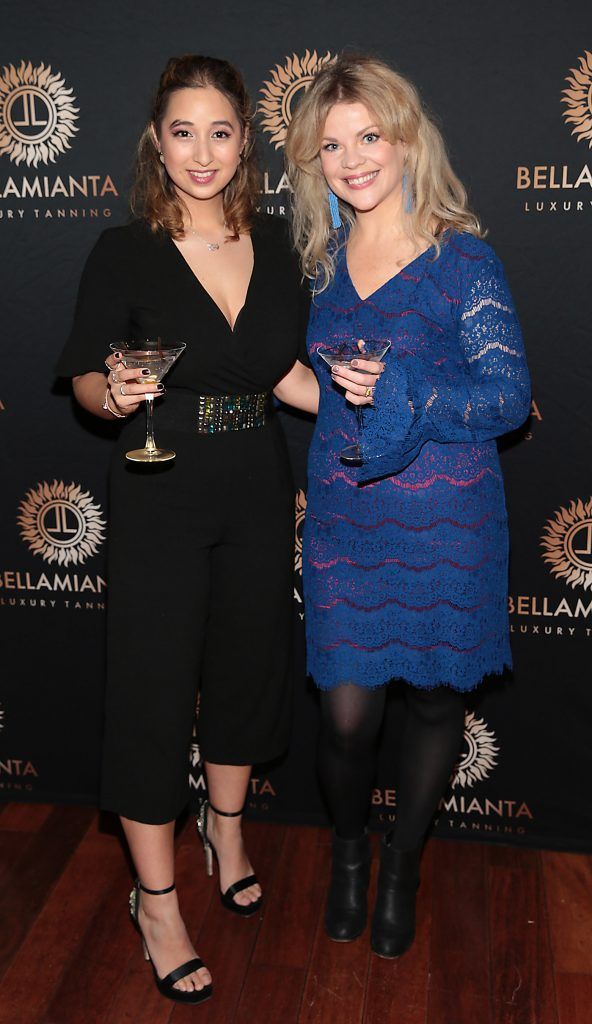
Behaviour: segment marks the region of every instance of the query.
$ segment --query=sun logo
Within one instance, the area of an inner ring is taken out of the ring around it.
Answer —
[[[563,112],[564,119],[569,125],[573,125],[571,132],[576,137],[578,141],[589,140],[589,148],[592,148],[592,54],[586,50],[584,56],[579,57],[579,68],[570,68],[571,75],[566,77],[566,81],[571,88],[564,89],[562,103],[566,104],[566,108]]]
[[[327,51],[326,55],[319,57],[316,51],[306,50],[304,57],[299,57],[295,54],[287,58],[283,66],[278,64],[271,71],[271,80],[265,81],[261,90],[262,98],[259,103],[258,110],[262,115],[262,128],[270,134],[276,149],[283,147],[286,139],[287,129],[292,117],[293,104],[297,93],[308,88],[314,77],[322,67],[334,62],[335,58]]]
[[[75,98],[58,71],[52,75],[51,66],[42,64],[36,67],[22,61],[17,70],[12,64],[0,70],[0,154],[5,154],[18,165],[25,162],[27,166],[37,167],[39,163],[55,162],[57,156],[70,148],[70,141],[79,129],[74,123],[78,118],[78,109],[73,105]]]
[[[559,578],[563,578],[573,588],[580,585],[587,589],[592,589],[592,497],[585,503],[580,499],[570,502],[569,509],[561,507],[556,513],[554,518],[547,522],[541,540],[545,553],[542,557],[549,565],[552,573]]]
[[[465,717],[464,746],[461,758],[456,767],[451,780],[452,787],[472,787],[475,783],[485,780],[497,765],[499,748],[496,744],[495,734],[487,729],[487,725],[482,718],[477,718],[474,712],[467,712]]]
[[[68,485],[56,480],[51,484],[44,482],[29,491],[19,507],[20,513],[17,518],[22,538],[28,545],[33,554],[39,555],[50,564],[56,562],[61,566],[84,563],[88,557],[95,555],[105,536],[106,521],[101,518],[102,507],[95,503],[89,492],[83,492],[80,486],[73,483]]]
[[[301,489],[296,493],[295,508],[295,572],[302,574],[302,529],[306,513],[307,499],[304,491]]]

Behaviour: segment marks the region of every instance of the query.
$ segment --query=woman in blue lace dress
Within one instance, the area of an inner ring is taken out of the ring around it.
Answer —
[[[320,408],[309,460],[309,486],[303,563],[309,672],[321,690],[322,724],[319,764],[322,785],[334,823],[333,871],[326,912],[326,932],[337,941],[354,939],[364,929],[370,853],[365,829],[388,681],[401,681],[406,697],[406,721],[398,774],[396,825],[382,843],[378,895],[372,923],[372,949],[381,956],[396,957],[413,942],[422,840],[459,755],[464,723],[464,694],[511,665],[507,613],[508,536],[503,488],[495,438],[522,425],[529,412],[529,382],[519,324],[500,262],[487,244],[461,184],[450,167],[440,135],[423,110],[413,86],[376,59],[344,57],[318,75],[294,116],[286,146],[295,193],[294,236],[314,292],[308,336],[309,357],[320,384]],[[328,367],[318,354],[353,338],[391,342],[382,365],[368,364],[369,377],[354,368]],[[339,452],[360,440],[363,465],[344,465]],[[355,406],[364,405],[362,431],[358,428]]]

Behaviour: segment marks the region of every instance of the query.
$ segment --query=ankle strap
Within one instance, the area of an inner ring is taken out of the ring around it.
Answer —
[[[244,809],[244,805],[240,810],[233,812],[222,811],[216,807],[209,800],[209,806],[217,815],[230,818],[235,817],[242,815]]]
[[[175,890],[175,883],[166,888],[159,890],[154,890],[144,887],[138,879],[136,884],[141,891],[147,894],[152,895],[162,895],[167,894]]]

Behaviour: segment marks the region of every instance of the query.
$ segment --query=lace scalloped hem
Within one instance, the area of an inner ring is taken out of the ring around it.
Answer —
[[[505,662],[499,667],[493,668],[481,675],[475,680],[469,682],[465,685],[459,685],[456,681],[445,680],[433,682],[422,682],[401,676],[392,677],[385,679],[360,683],[353,679],[341,679],[334,682],[320,683],[311,675],[310,677],[318,690],[329,691],[343,685],[357,685],[364,689],[376,689],[394,683],[404,683],[418,689],[431,690],[443,686],[461,693],[470,693],[489,682],[499,681],[508,676],[512,671],[512,664]]]

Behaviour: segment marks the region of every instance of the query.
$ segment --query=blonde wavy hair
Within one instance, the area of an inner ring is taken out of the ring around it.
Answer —
[[[340,220],[346,225],[346,233],[332,229],[328,200],[328,191],[320,160],[320,149],[325,121],[332,106],[339,102],[364,104],[373,115],[384,136],[392,144],[401,140],[407,147],[406,172],[413,201],[412,210],[406,217],[406,231],[415,242],[434,248],[437,259],[445,231],[456,230],[482,237],[484,233],[477,217],[469,208],[465,188],[452,170],[440,132],[425,110],[414,85],[379,59],[370,56],[345,54],[319,72],[302,99],[289,126],[286,143],[287,170],[294,192],[292,221],[295,246],[300,255],[304,276],[315,280],[315,290],[321,292],[330,284],[335,272],[335,258],[355,220],[353,208],[339,197]]]
[[[177,193],[160,159],[153,135],[159,136],[170,96],[179,89],[213,87],[226,97],[235,111],[245,143],[236,173],[224,190],[223,201],[224,218],[233,239],[250,229],[259,195],[259,174],[254,148],[254,137],[251,127],[252,115],[251,102],[240,72],[229,63],[221,59],[197,55],[187,55],[169,59],[160,79],[152,107],[151,116],[142,133],[137,147],[135,179],[131,194],[130,203],[134,215],[145,218],[155,232],[162,228],[177,240],[184,236],[184,216],[188,209]]]

